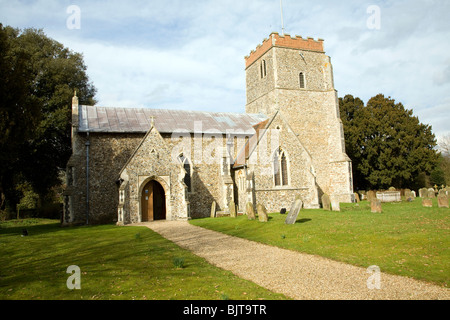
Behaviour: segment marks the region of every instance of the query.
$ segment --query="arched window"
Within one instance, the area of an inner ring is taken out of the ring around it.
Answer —
[[[274,182],[275,186],[287,186],[289,183],[288,162],[286,154],[281,148],[278,148],[275,152],[273,159],[274,178]]]
[[[243,172],[243,170],[240,170],[238,174],[238,191],[242,192],[243,191],[245,190],[245,176]]]
[[[300,88],[305,88],[305,77],[303,72],[300,72],[299,75],[299,82]]]
[[[186,185],[188,189],[188,193],[192,191],[191,182],[191,168],[189,160],[182,154],[181,153],[178,157],[178,159],[183,166],[183,167],[186,172],[184,179],[185,180],[183,180]]]

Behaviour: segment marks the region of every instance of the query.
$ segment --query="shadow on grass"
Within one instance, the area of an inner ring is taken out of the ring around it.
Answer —
[[[59,222],[54,222],[56,223],[50,223],[42,225],[25,225],[16,226],[0,227],[0,234],[9,235],[22,235],[22,232],[25,228],[28,232],[29,237],[30,236],[35,235],[40,235],[45,233],[56,232],[63,230],[63,227],[59,228],[60,224]]]
[[[164,264],[168,268],[172,259],[172,246],[150,230],[145,229],[141,230],[142,236],[137,239],[133,230],[119,229],[109,225],[95,226],[84,226],[68,228],[61,228],[57,222],[44,225],[27,226],[3,228],[2,233],[8,232],[9,239],[5,239],[7,245],[0,250],[2,268],[9,271],[0,272],[0,298],[2,298],[2,289],[9,288],[24,288],[31,287],[40,282],[50,288],[50,292],[55,293],[58,288],[66,292],[67,267],[71,265],[78,265],[85,274],[92,275],[92,283],[85,282],[92,290],[96,291],[96,282],[109,283],[116,273],[127,277],[134,276],[139,277],[143,268],[130,265],[128,261],[135,261],[139,267],[145,262],[150,271],[153,264],[159,265]],[[22,228],[27,228],[30,236],[21,238]],[[44,234],[50,234],[51,240]],[[189,267],[189,263],[185,263],[185,267]],[[51,293],[46,292],[48,297]]]
[[[311,221],[312,219],[307,218],[303,218],[298,220],[297,219],[296,223],[305,223]]]

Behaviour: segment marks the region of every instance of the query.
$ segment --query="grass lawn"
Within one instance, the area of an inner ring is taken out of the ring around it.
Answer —
[[[269,222],[264,223],[257,220],[249,221],[246,216],[197,219],[191,221],[192,224],[239,237],[293,250],[330,258],[366,268],[372,265],[378,265],[382,272],[407,276],[435,283],[449,288],[450,276],[450,208],[437,208],[437,201],[433,198],[434,208],[423,208],[419,197],[413,202],[387,203],[382,204],[383,213],[370,213],[370,206],[366,200],[358,204],[341,204],[341,212],[332,212],[321,209],[302,209],[294,225],[285,225],[286,215],[275,213],[269,214]]]
[[[178,300],[263,299],[287,299],[282,295],[273,293],[251,282],[238,278],[230,272],[212,266],[204,260],[177,246],[146,227],[121,227],[110,225],[63,228],[54,220],[26,219],[0,223],[0,299],[30,299],[63,300],[95,299],[104,300],[110,299],[163,300],[174,299]],[[70,265],[77,265],[81,272],[81,290],[68,290],[66,282],[71,275],[65,272]],[[21,237],[23,227],[28,229],[29,236]],[[176,267],[175,259],[182,262],[183,268]]]

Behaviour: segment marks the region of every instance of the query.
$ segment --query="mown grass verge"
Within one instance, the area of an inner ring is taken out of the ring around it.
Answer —
[[[177,246],[146,227],[120,227],[113,225],[85,226],[61,228],[56,220],[26,219],[0,223],[0,299],[23,300],[96,300],[120,299],[125,300],[171,300],[206,300],[235,299],[243,300],[272,299],[287,299],[282,295],[271,292],[249,281],[241,279],[229,272],[213,266],[204,260]],[[69,290],[66,283],[71,274],[65,273],[71,264],[80,267],[80,289]],[[27,228],[29,236],[22,237],[22,228]]]
[[[322,209],[302,209],[294,225],[285,225],[286,216],[276,212],[269,215],[269,221],[265,223],[256,220],[248,221],[247,216],[197,219],[190,221],[195,225],[255,241],[288,249],[321,256],[367,268],[372,265],[378,265],[382,272],[407,276],[449,287],[450,278],[450,210],[446,208],[438,208],[436,199],[433,200],[434,208],[424,208],[421,204],[421,199],[417,198],[414,202],[383,203],[383,213],[371,213],[368,201],[363,201],[359,204],[341,204],[341,212],[326,211]]]

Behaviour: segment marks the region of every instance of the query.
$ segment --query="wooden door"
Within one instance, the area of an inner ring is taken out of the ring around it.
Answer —
[[[147,221],[160,220],[166,218],[165,193],[163,187],[156,181],[152,180],[146,184],[142,192],[141,200],[142,220],[143,222]]]
[[[143,222],[148,221],[152,221],[153,219],[153,181],[150,181],[144,188],[142,192],[141,201],[142,216],[142,220]]]

